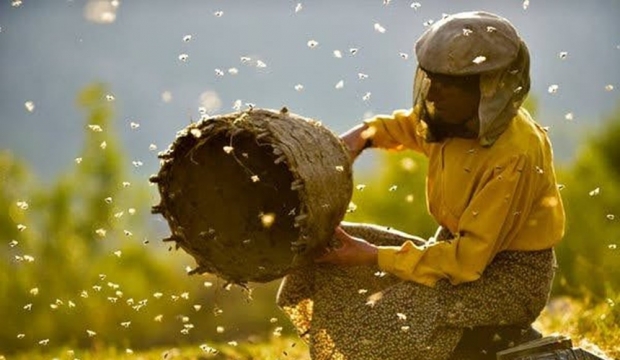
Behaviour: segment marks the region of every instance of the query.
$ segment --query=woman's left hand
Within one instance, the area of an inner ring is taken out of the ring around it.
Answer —
[[[353,237],[344,231],[341,227],[337,227],[335,231],[334,235],[340,242],[341,244],[340,248],[328,249],[326,253],[315,260],[316,262],[323,263],[329,263],[346,266],[375,265],[378,263],[378,248],[374,245],[362,239]]]

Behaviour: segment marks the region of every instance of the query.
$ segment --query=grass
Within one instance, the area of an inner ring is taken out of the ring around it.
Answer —
[[[180,348],[158,348],[140,352],[129,349],[121,349],[111,348],[94,351],[63,349],[45,352],[37,351],[28,352],[4,358],[0,354],[0,360],[41,360],[45,359],[72,360],[76,359],[83,360],[103,360],[107,359],[118,360],[217,360],[231,359],[242,360],[266,360],[270,359],[293,360],[309,360],[308,349],[301,339],[282,336],[275,336],[261,341],[254,340],[236,344],[232,343],[220,344],[201,344]]]
[[[569,336],[573,341],[574,346],[578,346],[602,357],[610,359],[620,359],[620,306],[616,306],[620,298],[616,300],[609,298],[602,302],[595,302],[590,299],[586,299],[578,301],[565,297],[553,298],[534,325],[545,335],[556,333]]]
[[[304,360],[309,359],[308,348],[300,339],[283,336],[274,336],[263,340],[249,340],[244,342],[221,344],[201,344],[180,348],[159,348],[141,352],[124,349],[109,348],[95,351],[63,349],[49,349],[45,352],[33,351],[12,356],[0,356],[0,360],[40,360],[44,359],[73,360],[99,360],[103,359],[122,360],[153,360],[157,359],[172,360],[220,360],[227,359],[250,360],[257,359]],[[564,297],[551,299],[548,306],[535,324],[538,329],[546,335],[557,333],[569,336],[573,340],[573,344],[607,359],[620,359],[620,309],[612,299],[596,303],[588,299],[578,301]]]

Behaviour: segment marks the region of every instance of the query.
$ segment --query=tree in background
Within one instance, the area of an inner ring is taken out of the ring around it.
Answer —
[[[346,221],[371,223],[392,228],[412,234],[427,238],[432,235],[437,227],[436,221],[428,214],[426,205],[425,186],[426,169],[428,162],[424,156],[411,151],[405,151],[398,153],[390,151],[381,152],[378,166],[380,170],[360,175],[359,178],[355,178],[356,186]]]
[[[557,249],[560,268],[556,280],[556,292],[577,295],[590,294],[599,297],[615,297],[620,291],[620,108],[610,116],[599,131],[586,137],[574,163],[558,171],[558,179],[563,185],[562,195],[565,205],[567,216],[566,236]]]
[[[140,223],[136,216],[132,219],[128,206],[143,196],[139,192],[126,190],[131,184],[125,177],[122,152],[116,140],[112,119],[112,104],[106,100],[104,85],[96,84],[85,88],[79,95],[78,106],[87,113],[85,146],[73,169],[65,172],[49,189],[35,182],[26,167],[6,152],[1,155],[0,171],[3,175],[0,179],[0,233],[9,239],[9,246],[1,249],[3,260],[0,264],[2,276],[0,291],[3,298],[2,311],[5,316],[0,332],[0,343],[9,348],[31,344],[39,335],[44,344],[46,336],[52,335],[60,341],[70,341],[88,333],[83,329],[76,330],[77,319],[90,317],[78,306],[80,298],[86,300],[93,291],[92,284],[100,277],[98,264],[105,261],[105,254],[113,244],[118,246],[119,228],[129,228]],[[93,328],[101,320],[91,319]]]
[[[126,172],[128,165],[114,125],[113,103],[103,84],[92,84],[78,94],[77,104],[86,114],[84,147],[73,165],[49,188],[37,183],[34,176],[24,164],[7,152],[0,152],[0,285],[0,312],[3,318],[0,328],[0,352],[11,353],[25,348],[71,346],[80,348],[108,346],[144,348],[156,345],[167,346],[202,342],[206,338],[222,341],[236,340],[252,334],[265,335],[282,325],[269,321],[279,314],[274,302],[276,283],[261,288],[253,293],[254,301],[249,301],[251,295],[238,289],[222,290],[222,283],[210,276],[187,277],[182,265],[193,265],[188,256],[175,256],[168,252],[165,245],[148,241],[153,235],[144,220],[151,217],[150,210],[151,203],[147,179],[135,179]]]

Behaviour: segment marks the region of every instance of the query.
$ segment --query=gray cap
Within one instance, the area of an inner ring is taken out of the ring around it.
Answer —
[[[449,75],[470,75],[500,69],[509,65],[517,56],[520,46],[520,38],[512,24],[504,18],[490,13],[479,11],[475,12],[465,12],[447,16],[434,24],[422,34],[416,43],[415,48],[416,54],[420,67],[427,71]]]

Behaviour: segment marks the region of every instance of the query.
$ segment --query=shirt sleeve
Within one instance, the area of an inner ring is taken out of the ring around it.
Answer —
[[[394,150],[410,149],[423,152],[423,139],[418,133],[417,128],[420,123],[417,113],[413,108],[408,110],[396,110],[390,115],[378,115],[363,122],[368,125],[373,147]]]
[[[510,236],[516,233],[523,224],[522,219],[528,216],[526,209],[531,208],[533,193],[531,181],[534,173],[532,169],[526,169],[526,156],[515,156],[504,166],[496,166],[489,170],[488,182],[476,193],[459,219],[458,232],[455,239],[435,242],[422,248],[408,241],[399,247],[379,247],[378,259],[380,268],[406,280],[414,281],[432,287],[440,279],[447,278],[453,285],[478,280],[485,268],[499,251],[504,250]]]

